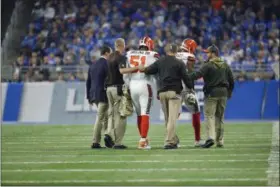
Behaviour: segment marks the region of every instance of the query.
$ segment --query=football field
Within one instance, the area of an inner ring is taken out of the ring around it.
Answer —
[[[276,156],[277,152],[271,154],[273,131],[273,123],[258,123],[254,124],[225,124],[225,148],[219,148],[213,147],[209,149],[193,148],[193,130],[191,125],[177,125],[177,131],[181,141],[181,148],[174,150],[163,150],[164,136],[164,125],[152,125],[149,134],[152,150],[140,150],[136,149],[139,138],[136,125],[128,125],[124,142],[130,149],[124,150],[107,149],[95,150],[90,149],[92,137],[92,125],[77,125],[73,126],[61,125],[2,125],[2,160],[1,165],[2,185],[56,185],[115,185],[119,186],[134,185],[140,186],[147,185],[198,185],[202,186],[209,185],[263,185],[267,185],[271,174],[275,174],[275,163],[271,164],[268,159]],[[279,140],[279,127],[278,129],[278,142]],[[201,129],[204,130],[204,124]]]

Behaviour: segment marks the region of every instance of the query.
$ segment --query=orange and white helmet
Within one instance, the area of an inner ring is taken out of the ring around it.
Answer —
[[[143,46],[147,47],[149,51],[153,51],[154,49],[154,42],[150,37],[146,36],[147,37],[142,37],[144,38],[140,39],[139,44],[139,49],[142,45]]]
[[[193,54],[194,54],[197,47],[197,43],[192,39],[187,38],[187,39],[184,40],[181,45],[180,48],[184,50]]]

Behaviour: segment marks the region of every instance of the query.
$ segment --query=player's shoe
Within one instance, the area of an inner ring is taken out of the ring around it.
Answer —
[[[208,139],[205,143],[205,144],[200,147],[202,148],[209,148],[215,144],[213,139]]]
[[[150,147],[149,142],[147,138],[142,138],[139,140],[138,149],[151,149],[151,145]]]
[[[200,147],[205,144],[205,141],[203,140],[198,140],[200,141],[195,141],[194,146],[195,147]]]

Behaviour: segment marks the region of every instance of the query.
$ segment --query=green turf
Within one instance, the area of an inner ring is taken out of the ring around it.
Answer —
[[[152,125],[149,134],[152,150],[137,150],[136,147],[139,139],[136,127],[132,125],[128,126],[124,142],[130,148],[126,150],[114,150],[110,149],[96,150],[90,150],[92,131],[92,126],[81,125],[69,126],[64,125],[50,126],[20,126],[6,125],[2,126],[2,185],[91,185],[116,185],[120,186],[131,185],[227,185],[267,185],[267,170],[268,166],[267,159],[269,155],[271,146],[271,123],[263,124],[245,125],[247,124],[226,125],[225,136],[225,147],[205,149],[193,148],[193,131],[191,125],[178,125],[177,130],[181,141],[182,147],[176,150],[163,150],[164,136],[164,127],[159,125]]]

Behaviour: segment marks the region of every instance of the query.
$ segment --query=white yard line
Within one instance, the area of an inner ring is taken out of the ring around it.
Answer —
[[[272,131],[271,146],[271,150],[270,155],[268,159],[269,166],[267,171],[268,175],[267,176],[268,182],[268,186],[279,186],[279,121],[278,123],[274,123],[272,127]]]
[[[106,160],[86,161],[40,161],[20,162],[2,162],[2,165],[8,165],[27,164],[72,164],[76,164],[85,163],[89,164],[96,163],[102,163],[106,164],[115,163],[185,163],[210,162],[219,162],[223,163],[228,162],[263,162],[267,160],[265,159],[236,159],[214,160],[210,160],[202,159],[204,160],[196,159],[189,159],[187,160]]]
[[[70,153],[68,154],[74,153],[78,154],[80,150],[81,151],[89,151],[89,147],[85,147],[88,149],[86,149],[82,147],[71,147],[67,146],[68,149],[62,150],[57,149],[57,147],[41,148],[39,149],[44,149],[46,150],[42,150],[22,149],[20,151],[18,147],[17,150],[15,150],[11,149],[7,150],[2,149],[1,154],[2,152],[2,157],[7,155],[3,155],[3,153],[26,153],[24,154],[33,153],[46,153],[46,154],[55,152],[62,153],[66,153],[64,152]],[[206,149],[201,149],[197,148],[197,149],[192,148],[188,149],[181,149],[167,150],[165,151],[171,152],[175,152],[179,150],[183,150],[185,152],[194,152],[192,151],[201,152],[209,152],[209,151],[213,152],[217,151],[219,152],[234,151],[238,151],[243,150],[247,153],[251,153],[248,151],[251,149],[256,150],[264,150],[268,149],[264,147],[262,148],[260,148],[256,147],[258,145],[254,145],[255,147],[241,147],[231,146],[230,148],[226,148],[218,149],[214,148],[205,150]],[[132,149],[120,150],[118,151],[126,152],[130,151],[137,150],[136,148],[134,145],[133,147],[129,147]],[[69,150],[74,148],[81,148],[77,150]],[[183,145],[182,147],[187,147]],[[144,151],[142,150],[138,150],[139,151]],[[119,150],[114,150],[117,151]],[[146,151],[148,150],[143,150]]]
[[[104,154],[90,154],[74,155],[64,154],[50,155],[40,154],[37,154],[33,155],[13,155],[5,156],[5,155],[1,157],[18,158],[35,158],[33,157],[40,158],[49,158],[54,157],[54,158],[58,157],[65,158],[71,158],[90,157],[112,157],[112,155]],[[268,154],[259,153],[253,154],[254,153],[246,154],[248,153],[232,154],[218,154],[212,153],[214,154],[208,154],[198,155],[192,154],[194,155],[188,155],[186,156],[207,157],[215,157],[215,156],[219,157],[223,156],[222,157],[228,156],[226,157],[241,157],[248,156],[252,157],[257,156],[267,156]],[[141,157],[166,157],[170,156],[175,157],[184,157],[187,155],[181,154],[182,155],[174,154],[159,154],[145,155],[141,154]],[[130,154],[117,154],[119,155],[114,155],[114,158],[119,157],[137,157],[140,155]]]
[[[77,149],[75,148],[82,149],[87,149],[91,146],[89,145],[77,145],[71,144],[67,145],[47,144],[46,145],[42,144],[40,145],[40,149],[58,149],[62,148]],[[247,147],[247,146],[250,147],[250,146],[255,147],[262,146],[262,148],[271,146],[271,143],[266,143],[258,144],[254,143],[250,144],[244,143],[240,143],[232,144],[228,143],[227,145],[226,143],[226,149],[235,148],[237,149]],[[19,151],[24,151],[24,150],[28,151],[37,148],[35,144],[31,145],[28,148],[28,145],[24,147],[23,148],[22,144],[17,144],[19,145],[14,145],[11,147],[4,147],[2,144],[2,152],[15,149]],[[161,145],[151,143],[152,148],[154,144],[155,147],[162,146],[163,148],[164,144],[163,142]],[[189,144],[188,146],[186,145],[181,145],[181,147],[188,147],[194,144]],[[130,144],[127,143],[128,146],[131,147]],[[135,146],[132,147],[136,148]]]
[[[28,139],[26,140],[35,139],[40,139],[38,140],[45,139],[55,139],[62,140],[60,139],[69,140],[75,139],[80,140],[86,140],[91,139],[92,135],[93,134],[87,134],[85,135],[63,135],[65,136],[57,135],[51,135],[45,136],[47,135],[41,136],[28,136],[20,137],[20,139]],[[244,134],[244,136],[239,134],[227,134],[224,136],[231,138],[239,137],[243,139],[248,138],[250,139],[255,138],[253,139],[260,138],[269,138],[270,136],[270,134],[256,133],[252,134]],[[136,136],[129,136],[131,137],[125,136],[126,141],[127,140],[130,140],[139,139],[139,136],[135,135]],[[193,139],[194,135],[192,134],[190,135],[185,135],[181,138]],[[153,136],[150,138],[155,139],[164,139],[164,138],[163,134],[162,136]],[[1,138],[4,140],[13,140],[16,138],[9,137],[5,137],[5,136]],[[89,138],[84,138],[87,137]]]
[[[2,142],[3,144],[1,145],[33,145],[33,144],[37,145],[37,144],[41,146],[43,144],[56,144],[54,145],[61,144],[78,144],[89,143],[86,141],[59,141],[53,140],[41,141],[27,140],[22,142],[14,141],[16,142],[10,141]],[[256,140],[254,139],[249,140],[247,139],[240,140],[232,139],[234,140],[227,139],[227,144],[232,144],[236,143],[241,144],[239,143],[244,144],[243,142],[249,143],[247,142],[254,142],[255,144]],[[164,142],[164,140],[149,140],[149,142],[153,143],[157,143]],[[180,142],[188,143],[192,143],[195,142],[191,139],[192,140],[181,140]],[[137,139],[133,139],[135,140],[124,140],[124,142],[134,142],[139,140]]]
[[[238,135],[236,136],[245,135],[243,136],[252,135],[270,135],[270,133],[260,132],[230,132],[229,131],[225,132],[225,134],[226,136],[231,135]],[[57,134],[57,132],[53,132],[55,133],[44,133],[43,135],[25,136],[27,138],[33,138],[50,137],[54,137],[61,136],[61,134]],[[76,132],[76,134],[71,134],[71,137],[82,137],[92,135],[91,133]],[[129,138],[140,137],[135,133],[134,135],[134,133],[132,134],[126,134],[125,137]],[[186,133],[185,136],[192,136],[195,134],[191,133]],[[69,134],[65,133],[65,130],[61,130],[61,133],[67,136]],[[161,138],[164,136],[155,135],[154,138]],[[3,136],[3,138],[12,138],[9,136]],[[75,132],[74,128],[73,130],[72,128],[70,132]],[[163,130],[162,133],[164,133]],[[186,130],[187,132],[187,129]]]
[[[228,171],[232,171],[236,172],[241,171],[260,172],[259,170],[264,170],[267,168],[117,168],[113,169],[30,169],[32,170],[24,169],[19,169],[11,170],[13,169],[6,170],[2,170],[2,172],[161,172],[180,171],[211,171],[213,172],[218,171],[216,172],[223,171],[221,172]]]
[[[8,183],[21,184],[51,184],[70,183],[141,183],[158,182],[162,183],[179,182],[214,182],[227,181],[236,182],[234,181],[240,182],[257,181],[262,182],[268,180],[265,178],[203,178],[199,179],[195,178],[191,178],[187,179],[188,178],[182,179],[169,179],[163,178],[165,179],[138,179],[118,180],[41,180],[2,180],[2,184]]]

